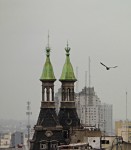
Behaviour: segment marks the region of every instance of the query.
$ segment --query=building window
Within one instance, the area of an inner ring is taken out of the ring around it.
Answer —
[[[47,149],[47,145],[42,143],[40,145],[40,149],[45,150]]]
[[[56,149],[57,149],[57,144],[55,143],[56,144],[51,144],[51,148]]]
[[[109,144],[109,140],[103,140],[102,139],[101,144]]]

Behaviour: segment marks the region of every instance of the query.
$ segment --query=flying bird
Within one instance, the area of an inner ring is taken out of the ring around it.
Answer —
[[[119,66],[109,67],[107,66],[101,62],[99,63],[104,66],[105,66],[108,71],[110,68],[115,68]]]

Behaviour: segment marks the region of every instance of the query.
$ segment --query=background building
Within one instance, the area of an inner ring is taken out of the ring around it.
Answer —
[[[115,121],[115,131],[117,136],[122,136],[123,140],[124,141],[128,143],[131,143],[131,121],[125,120],[127,121],[123,121],[121,120],[119,121]]]
[[[90,126],[96,126],[96,127],[101,129],[106,135],[112,134],[112,105],[103,103],[102,104],[99,98],[96,94],[94,90],[94,87],[89,87],[91,88],[84,87],[84,89],[82,89],[82,91],[76,94],[76,103],[77,111],[81,121],[81,123]]]
[[[100,106],[100,126],[101,130],[105,132],[106,135],[114,135],[113,128],[113,118],[112,120],[113,116],[112,115],[113,111],[112,106],[113,105],[109,104],[102,103]]]
[[[19,145],[23,145],[24,143],[24,136],[23,132],[15,131],[17,132],[14,132],[11,136],[11,147],[14,147],[15,148],[19,146]]]
[[[8,148],[10,146],[11,134],[10,132],[6,133],[2,133],[4,134],[0,133],[0,148]]]

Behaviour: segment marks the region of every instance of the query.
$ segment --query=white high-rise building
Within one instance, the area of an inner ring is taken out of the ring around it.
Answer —
[[[76,94],[76,104],[78,115],[82,124],[89,126],[97,126],[95,127],[102,129],[100,130],[107,134],[111,134],[112,132],[112,105],[106,104],[102,104],[100,100],[96,94],[94,90],[94,87],[89,87],[91,88],[86,88],[82,89],[82,91]]]
[[[94,88],[90,88],[90,91],[89,88],[85,88],[79,93],[75,95],[77,95],[76,98],[76,105],[78,114],[82,124],[90,125],[95,126],[93,125],[98,125],[99,120],[100,121],[98,116],[99,114],[99,110],[100,102],[99,98],[95,95]]]

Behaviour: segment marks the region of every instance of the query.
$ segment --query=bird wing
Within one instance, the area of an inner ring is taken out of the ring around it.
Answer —
[[[105,66],[102,62],[99,63],[107,68],[106,64]]]
[[[115,67],[109,67],[111,68],[115,68],[119,66],[113,66]]]

